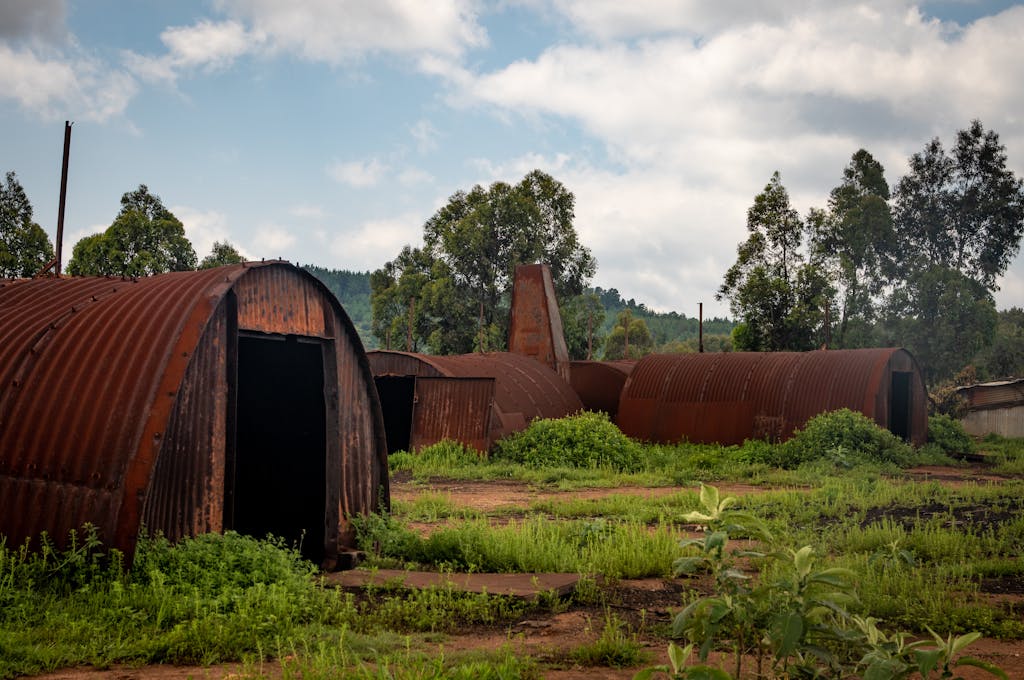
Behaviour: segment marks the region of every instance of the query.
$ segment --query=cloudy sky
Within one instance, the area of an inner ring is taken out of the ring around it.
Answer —
[[[64,250],[67,258],[76,239],[110,225],[124,192],[146,183],[182,221],[201,258],[216,240],[229,240],[247,255],[356,270],[376,269],[407,244],[420,244],[423,223],[454,191],[499,180],[514,182],[535,167],[552,174],[576,194],[576,228],[599,262],[594,283],[657,309],[727,314],[713,296],[745,233],[745,212],[776,169],[800,213],[824,204],[855,150],[865,148],[884,164],[891,184],[906,171],[906,159],[937,135],[947,144],[975,117],[1000,134],[1015,174],[1024,177],[1024,3],[995,0],[870,1],[809,0],[293,0],[0,0],[0,172],[15,170],[35,208],[37,221],[55,235],[64,120],[74,120]],[[1024,257],[1017,257],[996,298],[1000,307],[1024,306]]]

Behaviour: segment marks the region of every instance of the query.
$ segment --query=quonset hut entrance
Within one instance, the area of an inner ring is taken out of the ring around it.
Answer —
[[[317,279],[286,262],[267,262],[161,275],[141,279],[63,278],[0,282],[0,533],[14,546],[45,531],[60,545],[87,521],[97,527],[102,541],[131,555],[141,526],[172,539],[231,529],[261,537],[270,532],[301,543],[303,554],[330,569],[344,562],[355,545],[351,515],[370,512],[388,503],[387,453],[380,407],[362,344],[341,305]]]
[[[225,493],[225,528],[259,537],[269,534],[282,537],[291,545],[299,545],[307,558],[320,563],[324,556],[324,509],[326,502],[327,405],[324,392],[325,378],[324,345],[316,339],[306,337],[239,333],[238,338],[237,363],[237,383],[234,391],[236,436],[233,455],[229,454]],[[282,421],[290,423],[288,428],[279,427]]]

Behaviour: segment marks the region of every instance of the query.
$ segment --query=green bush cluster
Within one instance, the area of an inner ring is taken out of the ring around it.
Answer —
[[[878,426],[874,421],[860,413],[845,408],[817,415],[806,422],[804,428],[795,432],[794,436],[779,447],[780,464],[786,467],[794,467],[806,462],[825,459],[844,466],[851,466],[863,462],[885,463],[905,467],[913,464],[914,456],[912,448],[890,432]]]
[[[951,416],[939,414],[928,418],[928,442],[938,445],[944,453],[954,455],[969,454],[975,452],[975,442],[964,429],[960,422]]]
[[[643,462],[643,451],[640,445],[627,437],[611,422],[605,413],[583,412],[561,419],[537,419],[525,430],[500,440],[494,448],[493,457],[521,464],[530,468],[563,467],[596,469],[601,468],[624,472],[633,472],[641,469]]]

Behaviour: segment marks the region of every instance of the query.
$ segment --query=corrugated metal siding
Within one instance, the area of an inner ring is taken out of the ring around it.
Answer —
[[[1004,383],[993,385],[976,385],[960,389],[961,393],[965,395],[972,408],[991,408],[1024,403],[1024,383]]]
[[[495,379],[494,410],[491,421],[491,443],[506,435],[524,428],[535,418],[559,418],[583,409],[582,403],[569,384],[548,367],[531,358],[509,353],[486,353],[450,356],[437,356],[378,350],[367,353],[375,375],[401,375],[491,378]]]
[[[618,412],[620,394],[624,385],[636,362],[572,361],[571,366],[571,385],[586,410],[606,412],[613,420]]]
[[[446,439],[458,441],[481,452],[488,451],[495,387],[495,380],[491,378],[420,377],[416,378],[410,445],[410,450],[415,451]]]
[[[972,411],[968,412],[961,421],[968,434],[978,437],[983,437],[989,434],[995,434],[1009,438],[1024,438],[1024,406],[1014,406],[1007,408],[994,408]]]
[[[917,376],[913,386],[912,442],[923,443],[926,430],[923,407],[923,383],[911,356],[899,349],[821,351],[802,353],[742,353],[651,355],[641,360],[627,382],[620,403],[617,423],[626,434],[641,439],[666,442],[683,440],[737,444],[748,438],[783,439],[816,414],[845,407],[864,413],[883,426],[888,426],[888,395],[893,361],[911,369]]]
[[[144,512],[151,529],[174,535],[216,528],[224,508],[211,506],[211,499],[224,500],[223,449],[227,323],[222,303],[232,286],[238,287],[238,320],[256,331],[334,337],[337,385],[330,388],[338,420],[328,454],[329,484],[335,503],[328,511],[328,537],[338,534],[338,545],[352,545],[346,512],[363,511],[387,500],[387,468],[383,429],[370,371],[354,328],[335,298],[311,276],[288,264],[267,262],[136,279],[44,279],[0,285],[0,523],[0,530],[13,545],[46,530],[59,539],[88,520],[99,527],[104,540],[130,553]]]

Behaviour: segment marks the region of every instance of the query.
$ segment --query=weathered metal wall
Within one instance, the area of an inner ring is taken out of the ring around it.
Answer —
[[[982,437],[993,434],[1009,438],[1024,438],[1024,405],[1019,405],[1000,408],[990,408],[970,411],[960,420],[967,433],[973,436]]]
[[[892,372],[911,373],[909,437],[914,444],[923,444],[927,435],[926,397],[919,369],[910,354],[901,349],[825,350],[805,353],[735,353],[652,355],[642,358],[625,384],[616,421],[626,434],[639,439],[664,442],[689,441],[737,444],[748,438],[786,439],[815,414],[846,407],[863,413],[883,426],[889,427]]]
[[[512,295],[508,344],[509,352],[533,358],[548,366],[566,381],[570,381],[570,362],[552,277],[547,264],[516,265]]]
[[[416,381],[410,439],[410,450],[415,451],[446,439],[459,441],[479,451],[487,451],[490,443],[491,420],[494,402],[495,382],[494,378],[438,377],[417,376]]]
[[[387,496],[386,451],[376,393],[358,335],[336,299],[315,278],[286,263],[270,262],[128,280],[102,278],[48,279],[0,283],[0,532],[15,544],[46,530],[59,541],[86,521],[97,525],[105,541],[130,553],[143,517],[149,527],[175,537],[222,527],[225,441],[231,436],[226,410],[233,335],[239,327],[265,332],[321,337],[334,351],[325,364],[338,378],[325,389],[336,421],[328,425],[328,507],[326,511],[328,556],[353,538],[346,514],[370,509]]]
[[[571,385],[586,410],[607,413],[613,421],[618,411],[621,393],[627,379],[635,366],[636,361],[571,361]]]
[[[508,434],[524,429],[534,418],[559,418],[582,409],[582,403],[569,384],[550,368],[532,358],[510,353],[486,353],[451,356],[437,356],[378,350],[367,353],[375,377],[380,375],[477,378],[491,378],[495,380],[494,405],[491,418],[489,445]],[[457,389],[451,392],[451,413],[468,413]]]

